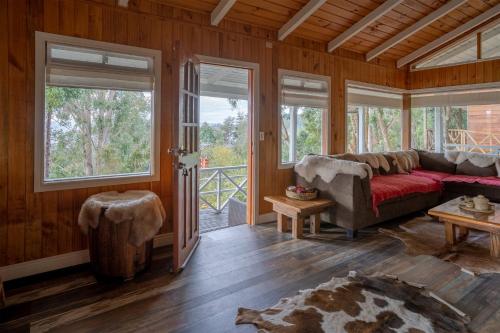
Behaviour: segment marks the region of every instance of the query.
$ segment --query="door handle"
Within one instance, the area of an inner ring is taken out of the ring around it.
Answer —
[[[167,151],[168,153],[173,155],[176,156],[183,156],[187,154],[187,150],[182,148],[174,147],[176,148],[169,148]]]

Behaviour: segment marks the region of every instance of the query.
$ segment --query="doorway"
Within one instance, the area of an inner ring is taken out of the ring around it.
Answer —
[[[255,213],[255,187],[256,173],[253,167],[255,158],[254,139],[254,125],[256,116],[254,98],[254,86],[256,71],[255,64],[249,64],[220,59],[200,57],[200,133],[199,138],[200,150],[199,191],[200,233],[208,232],[248,223],[253,225]]]

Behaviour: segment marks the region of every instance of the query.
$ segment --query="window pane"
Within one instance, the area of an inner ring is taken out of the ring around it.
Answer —
[[[402,104],[402,94],[357,86],[348,86],[348,97],[346,137],[346,151],[351,153],[378,152],[400,150],[402,141],[402,118],[401,114]]]
[[[481,55],[483,59],[498,57],[500,57],[500,25],[495,27],[482,33],[481,38],[481,43],[482,51]]]
[[[366,152],[380,152],[397,150],[401,150],[401,110],[397,109],[392,109],[377,107],[370,107],[368,111],[368,115],[366,141]]]
[[[150,174],[152,123],[152,109],[151,92],[145,92],[58,87],[46,87],[45,94],[45,173],[45,180],[68,179],[83,177],[93,177],[110,175],[145,174]]]
[[[416,65],[416,68],[422,68],[438,66],[460,63],[474,61],[477,59],[477,38],[474,34],[474,36],[448,49],[441,53],[439,53],[427,60],[420,63]]]
[[[347,135],[346,152],[355,154],[358,151],[359,135],[358,131],[359,127],[359,113],[360,107],[348,106],[347,121]]]
[[[281,159],[282,163],[289,163],[294,161],[291,161],[290,148],[291,136],[290,138],[291,132],[291,124],[290,120],[291,112],[290,113],[291,107],[282,106],[281,109]]]
[[[322,119],[324,111],[323,109],[317,108],[304,107],[297,110],[297,125],[296,148],[296,160],[298,161],[302,159],[305,155],[313,153],[314,154],[322,154]]]
[[[435,124],[435,108],[431,107],[423,107],[421,108],[413,108],[411,111],[411,147],[417,149],[433,151],[435,142],[434,138]]]
[[[284,164],[297,162],[303,158],[306,154],[320,154],[325,152],[326,148],[327,133],[325,133],[324,124],[328,110],[329,102],[329,85],[327,80],[293,75],[282,75],[280,81],[281,118],[280,139],[280,148],[281,152],[280,161]]]

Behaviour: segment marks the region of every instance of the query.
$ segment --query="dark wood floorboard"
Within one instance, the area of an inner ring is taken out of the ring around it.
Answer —
[[[274,305],[280,298],[292,296],[302,289],[312,288],[336,276],[345,276],[351,269],[365,274],[380,273],[396,275],[404,280],[427,285],[428,289],[472,317],[471,327],[475,332],[488,333],[500,332],[500,274],[491,274],[478,277],[467,274],[454,265],[429,256],[412,257],[404,254],[404,247],[399,240],[379,235],[374,227],[362,231],[358,239],[350,242],[339,229],[324,229],[321,235],[295,241],[289,234],[276,233],[274,223],[255,227],[244,225],[203,234],[201,243],[188,266],[180,275],[169,274],[171,248],[156,249],[151,269],[130,282],[96,281],[85,266],[74,269],[6,283],[8,307],[0,310],[0,332],[38,332],[45,331],[78,333],[83,332],[230,332],[243,333],[257,331],[252,325],[233,325],[238,307],[263,308]]]

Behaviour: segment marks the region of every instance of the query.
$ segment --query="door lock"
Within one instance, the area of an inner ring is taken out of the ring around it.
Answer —
[[[176,156],[183,156],[187,154],[189,152],[185,149],[176,147],[174,148],[169,148],[167,151],[168,153],[173,155]]]

